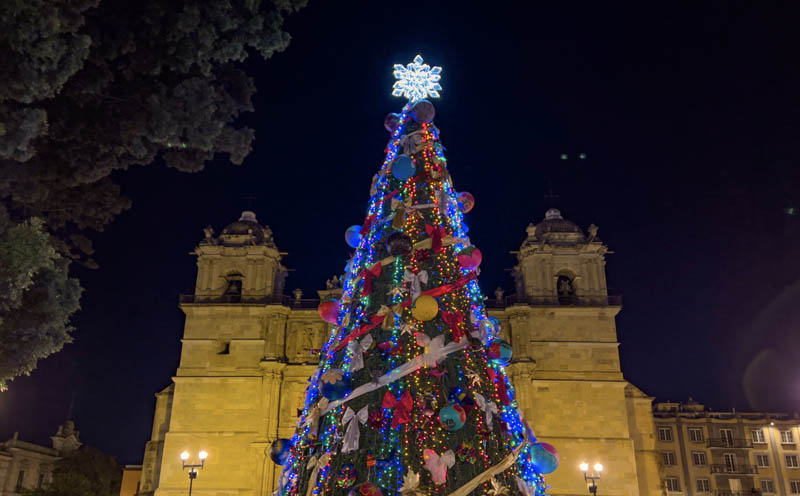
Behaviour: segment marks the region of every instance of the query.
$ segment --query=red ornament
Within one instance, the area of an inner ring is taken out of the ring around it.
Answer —
[[[335,324],[336,323],[339,311],[339,304],[338,300],[332,300],[322,302],[318,307],[318,312],[323,321],[328,323]]]
[[[348,494],[350,496],[384,496],[380,488],[368,482],[365,482],[352,489]]]
[[[462,268],[469,270],[474,270],[479,267],[482,261],[482,255],[481,251],[477,247],[469,254],[458,254],[457,259]]]
[[[463,213],[467,213],[471,211],[475,204],[475,200],[472,194],[468,192],[461,192],[457,194],[457,201],[460,209]]]

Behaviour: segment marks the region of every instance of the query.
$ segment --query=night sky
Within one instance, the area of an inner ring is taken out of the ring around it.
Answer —
[[[392,63],[407,63],[420,52],[428,63],[444,67],[437,119],[456,189],[473,192],[478,204],[467,217],[472,241],[485,253],[480,282],[487,295],[498,285],[514,290],[509,272],[529,222],[540,222],[549,203],[544,198],[551,180],[564,216],[585,227],[594,222],[613,253],[607,260],[608,285],[624,295],[624,308],[617,320],[623,371],[627,379],[658,400],[685,400],[690,396],[716,409],[796,410],[800,401],[800,284],[800,155],[800,89],[798,8],[731,7],[732,2],[687,7],[601,2],[549,2],[558,5],[511,8],[500,2],[436,4],[310,0],[310,6],[287,20],[293,41],[287,50],[266,61],[251,59],[247,68],[257,81],[256,110],[241,121],[257,130],[254,149],[243,166],[231,166],[223,156],[198,174],[183,174],[159,165],[135,168],[115,176],[135,205],[94,238],[100,270],[74,269],[86,289],[76,323],[75,343],[41,363],[32,376],[16,379],[0,397],[0,439],[19,431],[22,439],[45,443],[71,408],[83,441],[118,457],[122,463],[140,463],[151,426],[155,393],[168,385],[178,363],[184,318],[177,306],[178,295],[194,288],[195,259],[189,255],[209,223],[218,232],[249,206],[244,197],[252,195],[259,221],[270,226],[292,272],[286,290],[301,287],[308,297],[342,269],[349,250],[342,237],[347,226],[363,222],[371,177],[379,168],[388,136],[381,123],[386,112],[399,111],[405,101],[390,96]]]

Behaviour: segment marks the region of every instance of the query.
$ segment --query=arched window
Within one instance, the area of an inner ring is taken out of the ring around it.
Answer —
[[[242,287],[244,276],[237,272],[226,275],[225,277],[227,284],[223,296],[223,300],[231,302],[237,302],[241,300],[242,291]]]
[[[568,274],[564,273],[558,275],[556,285],[557,293],[560,306],[561,305],[573,305],[577,303],[577,298],[575,290],[575,285],[574,278]]]

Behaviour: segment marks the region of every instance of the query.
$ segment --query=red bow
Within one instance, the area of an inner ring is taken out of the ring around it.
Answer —
[[[382,408],[386,409],[390,409],[394,408],[394,414],[391,426],[393,429],[400,425],[410,421],[410,413],[413,406],[413,399],[409,391],[407,389],[398,399],[388,390],[383,397]]]
[[[465,336],[465,332],[461,328],[459,324],[464,321],[463,315],[459,312],[455,312],[451,313],[446,311],[442,311],[441,313],[444,321],[450,326],[452,333],[453,339],[458,342],[461,341],[462,337]]]
[[[362,295],[366,296],[372,293],[373,289],[373,279],[381,275],[382,269],[382,265],[380,262],[376,262],[371,268],[362,270],[359,275],[363,280]]]
[[[430,225],[426,224],[425,228],[428,235],[432,241],[431,249],[433,252],[437,252],[441,251],[442,247],[442,238],[446,235],[446,231],[444,227],[440,226],[435,227]]]
[[[504,405],[508,406],[511,402],[507,392],[506,382],[506,378],[502,373],[498,373],[493,369],[491,367],[487,367],[487,373],[494,384],[500,400]]]

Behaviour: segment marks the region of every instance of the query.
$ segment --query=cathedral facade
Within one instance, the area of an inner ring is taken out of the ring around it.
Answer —
[[[180,364],[171,385],[157,394],[152,434],[144,453],[140,490],[141,495],[171,496],[185,493],[189,482],[179,455],[207,452],[209,456],[194,482],[194,493],[211,496],[266,496],[276,488],[281,468],[271,462],[268,449],[274,440],[293,436],[308,379],[313,372],[330,327],[317,316],[318,299],[303,299],[300,291],[284,296],[284,282],[287,272],[269,228],[258,223],[254,213],[247,211],[217,236],[209,227],[195,251],[198,270],[194,294],[180,296],[180,306],[186,316]],[[539,439],[558,447],[561,466],[546,478],[551,496],[587,494],[586,484],[578,466],[582,461],[603,463],[603,493],[624,496],[652,496],[664,494],[663,468],[656,444],[651,398],[625,380],[620,368],[615,317],[622,307],[619,295],[609,295],[605,277],[605,255],[609,252],[592,225],[585,232],[555,209],[549,209],[541,223],[527,227],[526,238],[517,254],[515,294],[506,297],[500,289],[486,303],[488,313],[500,319],[503,337],[513,345],[514,359],[508,370],[521,407]],[[323,298],[340,294],[339,282],[333,280],[318,295]]]

